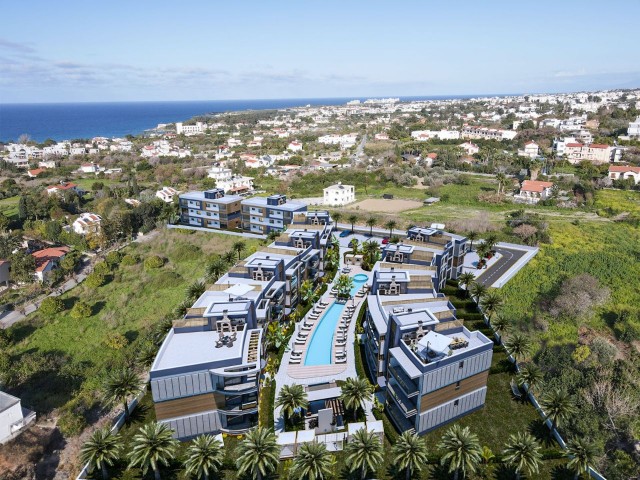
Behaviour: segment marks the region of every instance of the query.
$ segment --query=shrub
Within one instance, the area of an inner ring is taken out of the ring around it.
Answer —
[[[92,310],[91,306],[84,302],[80,301],[75,304],[70,313],[71,317],[75,319],[87,318],[92,315]]]
[[[42,302],[40,308],[40,312],[44,315],[51,316],[64,310],[64,304],[60,298],[56,297],[46,297]]]
[[[111,270],[110,269],[109,265],[104,261],[97,263],[94,267],[93,271],[100,274],[105,275],[109,274]]]
[[[103,285],[104,284],[106,279],[104,275],[98,272],[94,272],[87,276],[85,283],[89,288],[97,288]]]
[[[105,340],[105,344],[110,348],[116,350],[120,350],[128,344],[128,341],[125,336],[120,333],[114,332],[108,336]]]
[[[57,425],[64,436],[70,437],[79,435],[87,425],[86,420],[82,414],[71,411],[64,411],[58,419]]]
[[[161,268],[164,264],[164,260],[161,256],[153,255],[148,257],[144,260],[144,266],[145,270],[156,269]]]
[[[122,256],[120,252],[116,251],[112,251],[107,254],[106,259],[107,264],[112,268],[116,266],[121,262]]]
[[[139,263],[139,259],[134,255],[132,255],[128,254],[123,257],[121,261],[121,265],[126,266],[131,266],[135,265]]]

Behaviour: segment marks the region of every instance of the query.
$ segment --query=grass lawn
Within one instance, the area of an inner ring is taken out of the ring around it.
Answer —
[[[10,218],[17,218],[18,212],[18,206],[19,196],[14,196],[0,200],[0,212],[6,216]]]

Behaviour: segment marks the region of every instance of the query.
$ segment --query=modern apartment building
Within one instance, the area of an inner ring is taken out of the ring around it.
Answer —
[[[226,195],[222,189],[218,188],[212,190],[202,191],[195,191],[182,194],[179,197],[180,215],[180,222],[186,225],[215,229],[237,229],[241,227],[241,203],[242,197],[235,195]]]
[[[242,200],[242,229],[248,232],[260,234],[267,234],[273,231],[284,231],[288,225],[292,223],[294,213],[307,211],[307,207],[305,204],[288,201],[285,195],[277,194],[266,197],[255,197]]]

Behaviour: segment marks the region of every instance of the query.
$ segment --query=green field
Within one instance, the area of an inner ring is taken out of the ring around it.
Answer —
[[[18,206],[19,196],[15,196],[0,200],[0,213],[2,213],[6,216],[10,218],[17,219],[18,211]]]

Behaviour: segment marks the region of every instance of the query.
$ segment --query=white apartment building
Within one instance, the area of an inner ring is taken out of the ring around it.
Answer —
[[[539,154],[539,147],[537,143],[533,141],[528,141],[525,145],[524,149],[518,149],[518,155],[520,156],[527,157],[532,159],[536,158]]]
[[[424,130],[417,130],[412,132],[411,135],[412,138],[418,141],[426,141],[435,138],[442,140],[454,140],[460,138],[460,132],[455,130],[443,130],[438,131]]]
[[[597,164],[609,163],[611,161],[614,150],[611,146],[603,144],[593,144],[569,143],[565,147],[565,154],[569,162],[573,164],[576,164],[584,160]]]
[[[161,199],[162,200],[167,203],[172,203],[175,196],[179,194],[180,192],[175,189],[171,187],[166,187],[166,186],[156,192],[156,197]]]
[[[328,206],[337,207],[346,205],[355,201],[355,187],[352,185],[344,185],[340,182],[323,189],[324,198],[323,205]]]
[[[506,130],[475,126],[465,125],[461,133],[462,138],[480,139],[478,138],[486,139],[509,140],[513,140],[517,134],[517,132],[512,130]]]
[[[295,141],[291,141],[293,142],[290,142],[287,148],[289,148],[287,149],[294,152],[298,152],[303,150],[303,146],[301,142]]]
[[[176,132],[179,136],[179,134],[183,134],[187,136],[205,133],[208,125],[203,122],[198,122],[194,125],[185,125],[181,122],[176,122]]]
[[[253,190],[253,177],[249,177],[240,175],[234,175],[231,169],[220,167],[212,167],[208,172],[208,177],[216,180],[216,188],[223,190],[225,194],[234,194],[248,192]]]
[[[629,124],[628,131],[627,135],[630,137],[640,138],[640,116],[638,116],[634,122],[630,122]]]

